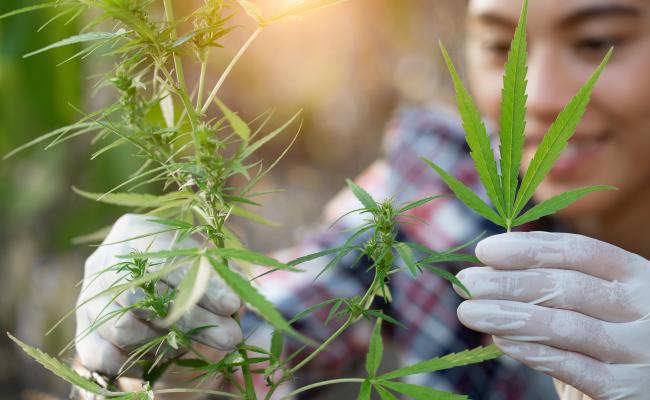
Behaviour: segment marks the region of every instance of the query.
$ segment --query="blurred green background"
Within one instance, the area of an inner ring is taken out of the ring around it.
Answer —
[[[316,13],[300,21],[292,21],[267,29],[246,54],[220,94],[231,107],[250,119],[270,107],[276,108],[277,123],[303,108],[304,126],[297,143],[262,185],[287,190],[267,198],[260,213],[284,225],[280,228],[264,228],[242,224],[237,229],[252,249],[269,251],[290,245],[317,222],[324,203],[343,186],[345,177],[353,177],[380,155],[382,131],[393,110],[399,105],[447,102],[451,93],[436,50],[439,38],[457,50],[462,36],[462,14],[465,2],[454,0],[354,0]],[[72,185],[92,191],[106,190],[121,182],[137,165],[126,152],[109,152],[90,162],[91,139],[83,137],[46,150],[40,145],[0,163],[0,327],[27,342],[54,354],[73,337],[74,319],[70,319],[47,337],[44,332],[74,306],[85,259],[93,250],[91,246],[71,244],[72,239],[111,224],[125,210],[85,200],[71,192]],[[64,47],[23,60],[23,54],[79,32],[79,22],[56,21],[37,33],[37,29],[55,14],[50,9],[0,20],[0,156],[43,133],[75,121],[79,116],[71,105],[89,111],[106,102],[103,91],[93,96],[91,75],[101,71],[111,61],[97,56],[57,65],[80,50],[75,46]],[[65,398],[69,388],[23,356],[5,335],[0,335],[0,400]],[[234,21],[239,27],[225,39],[226,49],[213,52],[211,82],[215,79],[253,28],[244,15]],[[275,158],[292,137],[289,133],[264,150],[262,157]],[[1,0],[0,14],[31,4],[22,0]],[[259,0],[263,7],[282,7],[288,0]],[[192,7],[191,1],[175,1],[177,8]],[[189,69],[188,81],[196,78],[196,70]]]

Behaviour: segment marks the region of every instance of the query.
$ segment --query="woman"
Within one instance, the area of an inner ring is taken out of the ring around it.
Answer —
[[[393,301],[386,311],[410,327],[407,331],[396,328],[391,334],[401,352],[401,362],[409,363],[489,342],[491,338],[508,356],[559,380],[557,386],[562,399],[590,396],[595,399],[644,398],[650,390],[650,348],[644,344],[650,336],[650,292],[644,289],[650,282],[650,212],[646,209],[650,201],[650,112],[650,4],[645,0],[532,0],[528,11],[529,69],[527,129],[523,163],[525,170],[545,131],[568,100],[586,80],[609,47],[615,46],[615,54],[600,79],[586,114],[570,144],[534,197],[538,202],[571,188],[596,184],[614,185],[620,190],[590,195],[551,219],[525,228],[575,233],[507,233],[489,237],[476,245],[476,256],[489,267],[467,268],[457,275],[475,297],[461,303],[446,283],[426,274],[417,280],[399,275],[392,279]],[[458,124],[441,113],[428,110],[403,110],[390,127],[387,159],[377,162],[360,178],[361,184],[377,196],[398,194],[404,200],[446,191],[444,185],[417,160],[423,154],[479,190]],[[521,4],[520,0],[469,0],[467,18],[467,70],[471,88],[485,119],[498,122],[503,66]],[[506,359],[450,370],[443,374],[414,377],[419,383],[466,393],[476,399],[517,399],[550,398],[552,391],[539,380],[540,375]],[[269,275],[265,291],[289,315],[330,296],[356,296],[367,278],[362,268],[350,269],[343,265],[312,285],[310,276]],[[417,212],[429,225],[411,225],[401,233],[405,238],[442,249],[463,242],[482,230],[498,233],[451,199],[434,202]],[[80,361],[87,369],[113,374],[127,357],[122,350],[141,342],[156,331],[134,315],[104,327],[77,344]],[[189,327],[216,323],[220,327],[203,330],[196,339],[223,351],[235,346],[242,334],[228,316],[239,307],[237,298],[215,281],[200,306],[182,320]],[[364,350],[367,333],[351,331],[311,364],[313,371],[336,373]],[[115,242],[157,229],[139,216],[125,216],[116,224],[106,242]],[[107,266],[125,248],[144,247],[142,240],[115,246],[102,246],[86,263],[87,276]],[[307,249],[295,248],[287,257],[337,243],[344,238],[335,231],[308,240]],[[107,299],[78,309],[78,327],[80,331],[102,311]],[[332,218],[354,207],[349,193],[342,193],[325,212]],[[331,328],[309,319],[299,327],[315,338],[325,338]],[[82,298],[106,287],[97,279],[82,294]],[[272,289],[274,280],[283,282],[281,293]],[[123,297],[116,301],[123,306],[136,300]]]

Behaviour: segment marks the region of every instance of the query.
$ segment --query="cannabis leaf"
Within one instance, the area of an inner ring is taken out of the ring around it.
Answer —
[[[366,209],[372,210],[377,208],[377,204],[375,200],[371,196],[371,195],[362,188],[349,179],[345,180],[355,196]]]
[[[459,111],[476,170],[490,200],[496,211],[476,195],[472,190],[431,161],[424,159],[441,177],[458,198],[467,206],[490,221],[509,230],[513,227],[535,220],[564,208],[588,194],[596,191],[616,188],[602,185],[576,189],[544,201],[524,214],[520,215],[527,203],[532,199],[534,192],[547,175],[572,136],[585,111],[596,82],[613,53],[611,48],[591,77],[558,115],[541,142],[520,184],[518,179],[523,151],[526,113],[527,59],[526,26],[528,1],[525,0],[508,54],[503,81],[499,134],[501,174],[498,174],[489,136],[480,116],[478,109],[462,82],[444,46],[440,44],[441,50],[454,84]]]
[[[471,350],[467,350],[457,353],[452,353],[444,356],[431,359],[409,366],[395,370],[377,377],[384,380],[401,378],[407,376],[424,373],[428,373],[460,366],[481,362],[499,357],[503,353],[494,345],[490,345],[485,347],[478,347]]]
[[[229,267],[219,262],[212,257],[208,257],[209,260],[217,274],[223,279],[234,292],[262,317],[273,326],[277,329],[287,334],[292,336],[306,344],[313,345],[313,341],[298,332],[293,328],[289,324],[271,302],[265,297],[246,279],[236,272],[232,271]]]
[[[80,375],[70,367],[36,348],[29,346],[13,336],[9,333],[7,333],[10,339],[20,346],[23,350],[41,365],[63,379],[72,384],[89,392],[99,395],[112,398],[126,394],[122,392],[113,392],[102,388],[94,382],[88,380]]]
[[[165,326],[170,326],[177,321],[188,311],[197,304],[207,289],[211,273],[211,267],[206,257],[199,257],[186,272],[178,287],[177,294],[172,304],[170,312],[161,323]]]
[[[523,7],[509,52],[503,79],[501,110],[499,122],[500,126],[499,136],[500,142],[500,153],[501,179],[506,216],[511,215],[518,184],[519,167],[521,160],[525,131],[527,71],[526,58],[527,46],[526,37],[527,3]]]
[[[585,111],[595,84],[605,66],[611,57],[612,49],[610,49],[601,63],[589,80],[569,102],[551,126],[540,144],[522,181],[515,204],[515,214],[520,212],[526,204],[532,197],[535,190],[546,176],[575,131],[576,127]]]
[[[369,350],[367,354],[365,367],[369,377],[374,377],[381,363],[383,355],[383,343],[381,333],[381,323],[382,319],[377,318],[371,337],[370,343]]]
[[[215,101],[229,122],[230,125],[234,132],[244,141],[248,141],[250,137],[251,131],[248,125],[243,121],[239,115],[226,106],[222,101],[215,97]]]

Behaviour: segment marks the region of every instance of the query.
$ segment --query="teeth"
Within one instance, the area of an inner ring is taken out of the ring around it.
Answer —
[[[563,152],[563,155],[567,156],[571,156],[575,154],[580,150],[580,146],[570,142],[567,145]]]
[[[591,139],[585,139],[570,141],[565,149],[572,151],[583,150],[593,148],[597,146],[604,141],[599,138],[595,138]]]

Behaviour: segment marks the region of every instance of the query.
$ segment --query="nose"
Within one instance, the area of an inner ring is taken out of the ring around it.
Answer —
[[[527,107],[527,124],[531,130],[545,130],[554,121],[558,114],[579,88],[575,86],[570,66],[565,63],[556,49],[539,46],[531,49],[528,60],[528,83],[527,92],[528,96]]]

